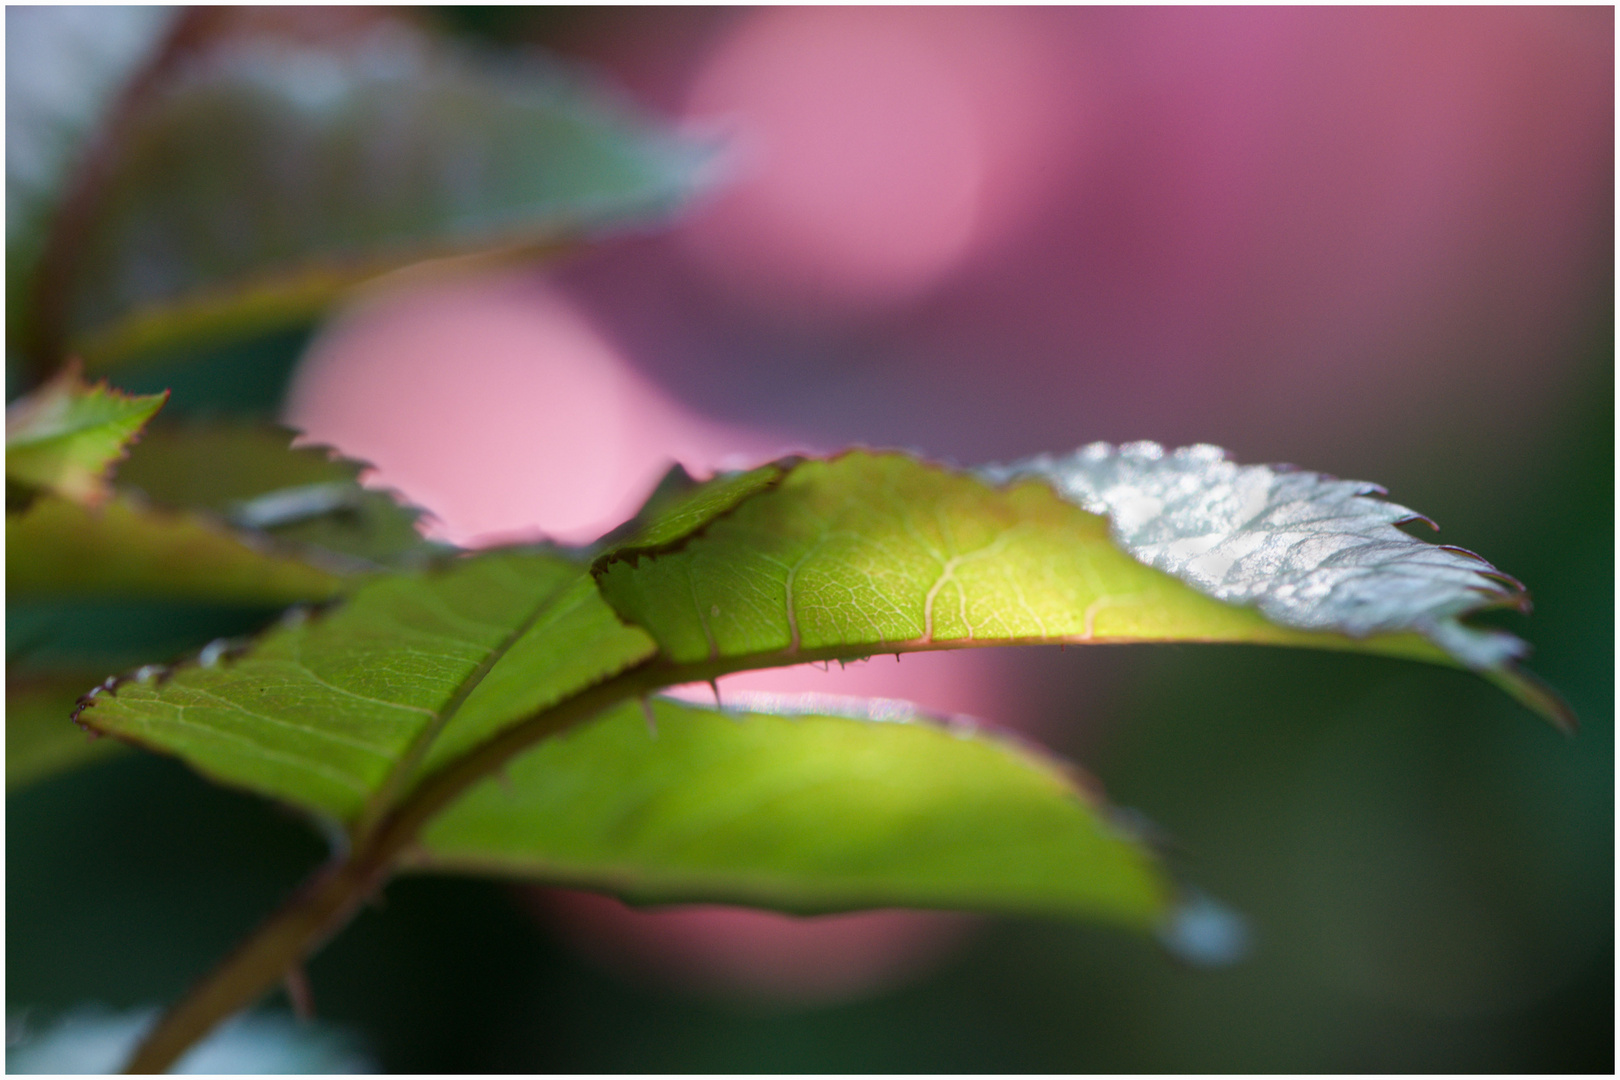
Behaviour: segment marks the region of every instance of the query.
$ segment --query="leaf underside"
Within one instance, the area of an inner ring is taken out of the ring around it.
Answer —
[[[612,223],[664,215],[692,191],[708,151],[663,135],[574,74],[554,71],[535,57],[504,63],[434,45],[403,25],[387,23],[360,40],[317,45],[267,35],[215,47],[156,89],[124,129],[109,178],[90,207],[68,294],[68,339],[93,368],[151,356],[193,341],[253,333],[308,319],[355,282],[425,259],[505,249],[515,252],[559,244]]]
[[[1055,762],[1005,738],[900,713],[880,721],[809,713],[725,712],[667,699],[652,699],[645,710],[631,702],[588,725],[543,742],[514,761],[502,778],[487,780],[429,826],[408,864],[418,868],[495,874],[601,889],[644,904],[702,898],[808,914],[871,907],[940,907],[1097,918],[1147,929],[1160,924],[1171,900],[1162,866]]]

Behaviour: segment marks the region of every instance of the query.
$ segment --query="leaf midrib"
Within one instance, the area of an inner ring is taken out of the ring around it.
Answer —
[[[416,735],[407,749],[396,761],[381,784],[367,800],[350,831],[351,842],[357,845],[372,833],[393,807],[407,780],[426,757],[433,745],[472,694],[494,668],[574,584],[574,578],[566,578],[539,600],[531,610],[463,679],[426,726]]]

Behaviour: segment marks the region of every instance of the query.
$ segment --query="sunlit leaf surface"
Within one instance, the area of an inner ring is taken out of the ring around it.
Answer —
[[[209,775],[349,823],[360,817],[372,799],[390,797],[413,771],[448,748],[461,747],[648,656],[653,647],[643,633],[621,624],[595,595],[580,567],[546,551],[511,551],[456,559],[441,568],[386,577],[361,586],[343,604],[324,614],[296,614],[235,655],[224,643],[171,672],[153,669],[96,695],[81,718],[96,729],[178,756]]]
[[[616,561],[628,560],[632,562],[684,540],[745,500],[776,485],[794,463],[788,461],[768,464],[749,471],[720,475],[706,483],[696,484],[679,465],[668,473],[635,517],[605,538],[608,554]]]
[[[47,490],[79,503],[100,504],[110,493],[106,478],[115,463],[123,456],[127,445],[165,401],[165,394],[131,396],[109,388],[104,381],[93,386],[84,383],[76,366],[69,365],[48,383],[6,409],[6,476],[9,487]]]
[[[784,662],[828,653],[1017,643],[1194,640],[1289,644],[1431,656],[1438,652],[1410,635],[1358,643],[1340,635],[1308,633],[1277,625],[1251,609],[1219,603],[1130,558],[1109,540],[1106,519],[1075,507],[1038,480],[999,490],[971,476],[924,463],[905,455],[853,451],[833,459],[800,463],[772,488],[747,500],[679,543],[666,541],[661,552],[611,552],[594,567],[604,594],[626,618],[650,629],[670,657],[687,663],[748,657]]]
[[[1060,458],[1046,455],[1013,465],[988,467],[979,474],[998,484],[1035,476],[1049,482],[1063,497],[1092,512],[1109,516],[1112,540],[1134,557],[1228,603],[1255,607],[1276,623],[1311,630],[1335,630],[1360,638],[1389,632],[1418,631],[1472,669],[1491,670],[1526,653],[1525,643],[1507,634],[1464,627],[1458,617],[1485,607],[1528,606],[1523,587],[1469,551],[1422,542],[1394,527],[1427,518],[1381,497],[1386,492],[1378,485],[1267,465],[1238,466],[1218,446],[1198,445],[1167,451],[1156,443],[1138,442],[1117,447],[1097,442]]]
[[[1418,626],[1364,636],[1280,625],[1256,607],[1222,602],[1124,552],[1109,536],[1109,522],[1039,475],[984,478],[893,454],[850,452],[826,461],[788,460],[702,485],[666,484],[621,543],[605,545],[588,568],[564,551],[512,548],[452,558],[431,569],[375,575],[330,610],[295,615],[250,644],[219,643],[173,671],[149,668],[92,695],[81,717],[94,728],[179,756],[207,774],[343,821],[357,837],[437,776],[478,784],[429,826],[412,858],[420,865],[485,870],[611,889],[641,901],[726,900],[808,911],[883,905],[951,906],[1090,915],[1156,928],[1186,956],[1230,956],[1241,936],[1207,910],[1168,916],[1167,891],[1150,858],[1051,759],[966,728],[940,727],[880,706],[853,719],[816,702],[789,718],[758,702],[744,718],[664,701],[645,716],[634,695],[743,668],[911,650],[1038,642],[1246,642],[1370,652],[1456,665]],[[481,755],[498,736],[622,672],[627,678],[584,700],[608,713],[507,759]],[[1506,667],[1487,673],[1517,686]]]
[[[650,700],[651,720],[635,702],[538,746],[513,762],[503,778],[486,781],[430,825],[412,859],[417,866],[533,878],[609,890],[640,902],[707,901],[743,903],[804,913],[890,906],[961,908],[1099,918],[1150,929],[1166,917],[1172,892],[1156,860],[1061,763],[1034,748],[973,727],[927,719],[897,702],[839,702],[741,698],[725,712],[666,699]]]
[[[708,157],[707,150],[663,134],[574,73],[558,71],[537,57],[499,58],[451,51],[398,24],[383,24],[363,38],[316,46],[267,35],[217,46],[157,87],[125,131],[109,181],[91,206],[68,290],[68,341],[93,366],[109,365],[191,341],[241,335],[307,319],[348,285],[414,261],[473,252],[529,250],[564,242],[614,223],[664,215],[693,189]]]
[[[1367,551],[1390,567],[1353,582],[1438,602],[1438,608],[1407,600],[1406,615],[1365,622],[1339,616],[1356,608],[1356,592],[1339,601],[1322,593],[1327,615],[1284,622],[1246,596],[1220,600],[1135,557],[1111,536],[1109,515],[1122,511],[1099,503],[1088,509],[1042,465],[988,469],[975,476],[927,464],[906,455],[852,451],[829,460],[798,463],[769,487],[680,539],[665,537],[658,551],[611,550],[594,564],[604,595],[624,617],[648,628],[669,656],[683,663],[747,667],[837,655],[1013,643],[1191,641],[1273,644],[1367,652],[1476,668],[1555,722],[1568,724],[1567,710],[1546,690],[1511,666],[1516,647],[1492,652],[1489,665],[1455,648],[1457,640],[1497,642],[1507,636],[1472,630],[1455,621],[1461,611],[1505,602],[1515,595],[1482,560],[1423,543],[1393,529],[1387,522],[1412,516],[1405,508],[1355,509],[1399,539],[1376,535]],[[1275,522],[1275,544],[1299,557],[1332,550],[1333,535],[1298,544],[1299,533],[1321,519],[1332,530],[1346,490],[1325,481],[1322,507],[1297,498]],[[1122,503],[1127,516],[1146,504]],[[1311,613],[1308,595],[1297,604]]]

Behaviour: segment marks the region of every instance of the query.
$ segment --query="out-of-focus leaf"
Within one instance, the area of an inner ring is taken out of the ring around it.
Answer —
[[[439,569],[395,575],[363,584],[335,611],[289,619],[233,658],[224,643],[170,672],[153,670],[94,695],[80,719],[99,730],[178,756],[209,776],[351,823],[407,790],[409,780],[509,724],[647,657],[654,649],[646,635],[619,622],[597,596],[583,568],[553,553],[510,550],[460,558]]]
[[[486,780],[429,825],[410,859],[418,867],[506,875],[613,891],[634,901],[740,903],[806,913],[893,906],[959,908],[1101,919],[1145,929],[1164,924],[1174,894],[1157,860],[1062,763],[1027,745],[964,725],[929,720],[899,702],[797,701],[766,698],[740,699],[724,712],[660,698],[648,702],[649,717],[634,703],[527,751],[498,779]]]
[[[67,288],[67,340],[94,367],[115,364],[194,341],[241,336],[308,319],[347,286],[415,261],[474,252],[539,250],[616,223],[666,214],[694,188],[709,156],[706,149],[659,131],[574,74],[557,72],[537,58],[497,59],[437,47],[401,25],[385,24],[358,41],[320,47],[267,35],[219,44],[156,88],[121,134],[118,158],[88,215]]]
[[[319,566],[309,550],[279,549],[273,541],[228,528],[222,520],[198,512],[157,508],[126,492],[95,509],[54,496],[41,496],[26,510],[6,517],[6,583],[10,597],[82,597],[179,599],[238,604],[287,604],[331,598],[345,585],[342,565]]]
[[[1418,612],[1410,622],[1380,621],[1371,634],[1357,623],[1328,621],[1311,630],[1280,624],[1253,607],[1220,601],[1134,558],[1110,539],[1108,519],[1076,506],[1077,499],[1059,493],[1045,473],[1021,467],[976,477],[919,462],[906,455],[857,452],[797,465],[769,489],[754,495],[682,540],[666,539],[660,552],[610,551],[593,566],[606,597],[625,618],[647,628],[675,662],[746,667],[868,652],[1014,643],[1188,641],[1276,644],[1360,651],[1451,664],[1464,663],[1447,650],[1453,643]],[[1537,703],[1558,723],[1554,701],[1501,657],[1487,672],[1526,690],[1519,699]],[[1478,607],[1497,600],[1502,589],[1480,562]],[[1454,570],[1449,561],[1435,575],[1445,596]],[[1406,576],[1405,588],[1427,580]],[[1423,565],[1411,557],[1402,569]]]
[[[148,419],[163,405],[167,395],[130,396],[109,388],[104,381],[90,387],[82,380],[77,365],[69,365],[48,383],[8,407],[6,415],[6,476],[8,488],[47,490],[79,503],[98,506],[111,494],[106,477]]]
[[[311,446],[288,449],[295,432],[268,424],[193,423],[177,426],[159,426],[147,431],[118,472],[119,486],[138,490],[160,505],[210,510],[238,528],[263,532],[289,543],[322,549],[377,564],[446,549],[424,541],[415,526],[423,511],[403,504],[390,492],[364,488],[358,482],[367,465],[339,457],[327,447]]]
[[[116,740],[93,737],[70,719],[78,698],[103,679],[105,673],[33,673],[13,676],[8,673],[6,692],[6,782],[8,789],[19,787],[56,773],[98,760],[124,748]]]
[[[261,605],[330,599],[342,586],[344,575],[423,559],[448,549],[424,541],[414,526],[420,511],[402,505],[389,492],[364,489],[356,480],[365,465],[339,458],[323,447],[288,448],[293,433],[267,425],[196,424],[148,431],[119,471],[119,493],[107,504],[87,508],[57,497],[38,498],[22,513],[7,515],[7,582],[13,594],[26,597],[141,598]],[[61,450],[112,446],[112,436],[134,423],[124,418],[81,430],[68,422],[82,413],[96,416],[130,400],[96,387],[63,420],[53,389],[66,375],[8,415],[15,448],[8,455],[8,473],[43,477],[54,458],[78,461]]]
[[[46,6],[7,6],[6,16],[6,156],[7,341],[19,342],[30,314],[33,273],[42,252],[50,219],[69,182],[70,169],[82,158],[86,145],[104,119],[111,103],[153,53],[173,23],[173,8],[151,6]]]

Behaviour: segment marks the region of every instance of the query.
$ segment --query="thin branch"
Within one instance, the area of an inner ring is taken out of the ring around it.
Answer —
[[[160,1020],[137,1049],[124,1070],[130,1073],[161,1073],[223,1020],[254,1003],[352,919],[368,897],[386,882],[397,856],[429,819],[464,790],[540,739],[588,720],[612,705],[659,685],[659,672],[644,664],[585,691],[522,722],[426,780],[355,849],[346,861],[323,869]]]

